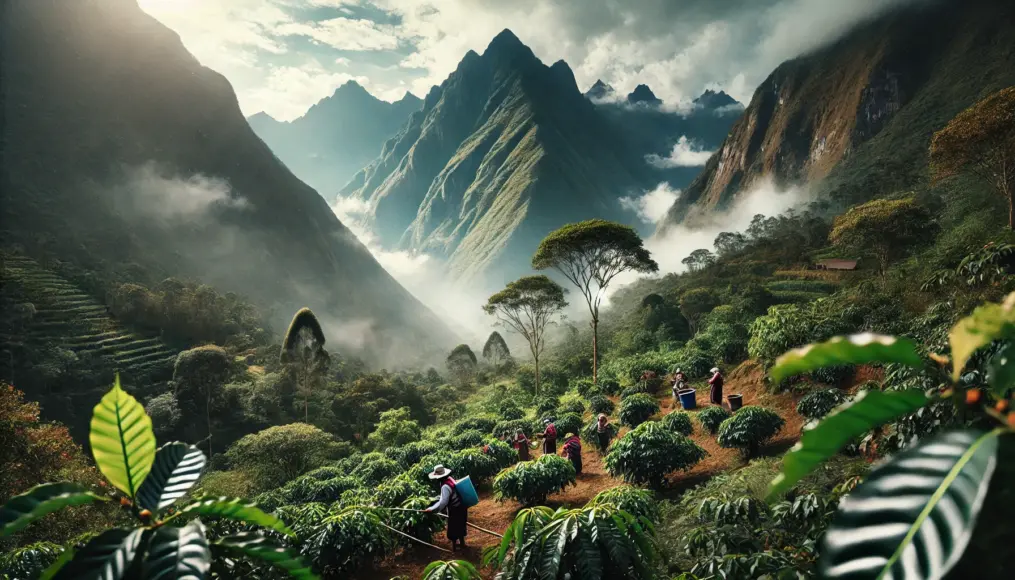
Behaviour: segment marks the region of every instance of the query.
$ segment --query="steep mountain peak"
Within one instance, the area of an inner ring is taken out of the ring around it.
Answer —
[[[718,92],[708,89],[692,102],[702,107],[710,109],[716,109],[733,105],[740,104],[737,100],[721,90]]]
[[[278,122],[275,118],[263,111],[262,111],[248,117],[248,123],[276,123]]]
[[[505,28],[493,38],[487,48],[487,51],[494,50],[516,49],[525,47],[524,43],[509,29]]]
[[[614,93],[615,89],[610,85],[604,82],[600,79],[597,80],[585,93],[586,97],[592,100],[602,99],[607,97]]]
[[[354,80],[349,80],[337,88],[333,94],[333,96],[343,96],[347,97],[354,96],[366,96],[372,98],[374,98],[364,87]]]
[[[408,91],[406,91],[402,97],[398,100],[393,103],[394,105],[401,106],[409,106],[418,107],[423,104],[423,100]]]
[[[561,82],[569,90],[573,90],[575,92],[579,92],[578,85],[571,67],[562,59],[552,64],[550,70],[552,75]]]
[[[658,105],[662,103],[662,101],[656,97],[650,88],[644,84],[639,84],[627,97],[628,102],[634,104],[643,103],[649,105]]]

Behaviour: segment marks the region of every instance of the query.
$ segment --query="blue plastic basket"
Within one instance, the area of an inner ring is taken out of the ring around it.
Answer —
[[[479,501],[478,495],[468,475],[460,480],[455,480],[455,487],[464,506],[468,508],[476,505]]]
[[[696,391],[693,389],[685,389],[677,392],[682,408],[686,410],[692,410],[696,408]]]

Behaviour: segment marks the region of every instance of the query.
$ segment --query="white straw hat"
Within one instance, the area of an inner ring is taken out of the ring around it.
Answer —
[[[434,467],[434,471],[428,475],[429,479],[433,480],[442,478],[450,475],[451,471],[450,469],[446,468],[442,465],[438,465]]]
[[[719,368],[715,367],[714,367],[708,372],[717,373],[721,370]]]

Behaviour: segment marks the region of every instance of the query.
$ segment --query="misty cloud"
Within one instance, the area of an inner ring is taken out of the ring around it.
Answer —
[[[678,198],[680,190],[672,189],[667,182],[662,182],[655,188],[637,197],[622,197],[619,201],[622,208],[635,212],[644,223],[651,224],[657,223],[665,217],[669,209]]]
[[[250,206],[246,199],[234,194],[228,182],[222,179],[198,174],[186,176],[175,175],[152,162],[140,166],[124,168],[122,182],[112,190],[119,210],[165,221],[179,221],[198,222],[206,220],[216,210],[241,210]]]
[[[669,155],[665,157],[654,154],[646,155],[646,161],[651,165],[658,168],[689,167],[693,167],[704,166],[714,152],[705,150],[698,144],[689,140],[686,136],[681,136],[673,147]]]

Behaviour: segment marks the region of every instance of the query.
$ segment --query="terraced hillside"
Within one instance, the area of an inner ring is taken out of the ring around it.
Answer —
[[[3,260],[3,301],[13,306],[15,316],[0,329],[0,357],[6,363],[27,347],[68,351],[73,354],[72,359],[105,359],[96,362],[107,368],[109,373],[117,371],[126,377],[155,376],[170,374],[177,351],[156,337],[144,337],[125,328],[111,316],[104,305],[65,279],[46,269],[30,258],[18,255],[6,255]]]

